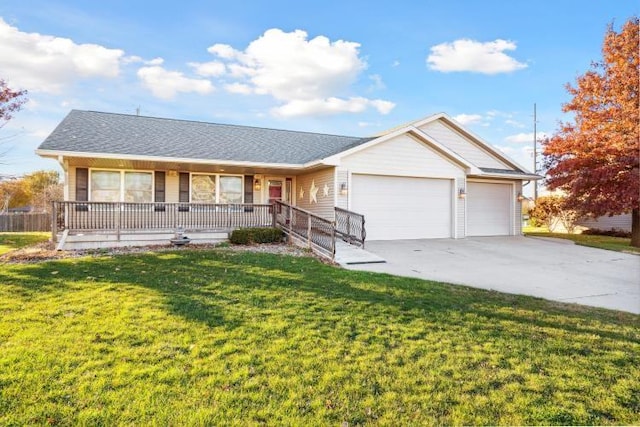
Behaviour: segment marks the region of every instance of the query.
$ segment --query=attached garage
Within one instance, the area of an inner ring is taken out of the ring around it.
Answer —
[[[491,236],[512,235],[512,220],[513,216],[512,201],[513,188],[512,184],[497,183],[489,182],[477,182],[469,181],[467,184],[467,210],[466,214],[467,220],[467,236]]]
[[[365,215],[367,240],[419,239],[424,238],[452,238],[452,207],[453,181],[449,179],[438,179],[376,175],[353,174],[351,185],[351,210]]]

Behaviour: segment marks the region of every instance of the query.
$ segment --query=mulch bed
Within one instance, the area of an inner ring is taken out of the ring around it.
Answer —
[[[138,247],[126,247],[68,251],[55,251],[55,245],[50,242],[43,242],[38,244],[11,251],[0,256],[0,263],[36,263],[44,261],[91,256],[98,257],[134,253],[157,252],[181,250],[208,250],[213,249],[233,251],[239,251],[281,254],[295,256],[315,256],[312,252],[298,247],[286,244],[227,245],[204,244],[192,244],[178,247],[169,244]],[[319,258],[323,263],[327,261]]]

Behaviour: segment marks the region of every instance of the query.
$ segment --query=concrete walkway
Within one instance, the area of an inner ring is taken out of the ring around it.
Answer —
[[[465,285],[509,293],[529,295],[552,300],[620,310],[640,314],[640,256],[576,245],[567,240],[520,237],[485,237],[481,238],[381,241],[366,242],[367,251],[386,259],[387,263],[344,265],[350,269],[372,271]]]
[[[386,262],[383,258],[364,249],[348,244],[341,240],[336,240],[336,245],[335,262],[344,267],[351,265],[359,264],[382,263]]]

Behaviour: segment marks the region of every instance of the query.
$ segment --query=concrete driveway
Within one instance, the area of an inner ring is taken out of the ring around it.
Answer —
[[[479,238],[420,240],[372,241],[366,243],[366,250],[385,258],[387,263],[348,265],[349,269],[372,271],[445,282],[509,293],[529,295],[557,301],[575,303],[626,311],[640,314],[640,256],[574,245],[568,240],[525,237],[483,237]]]

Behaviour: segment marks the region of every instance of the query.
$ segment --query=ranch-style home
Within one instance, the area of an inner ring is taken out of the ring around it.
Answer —
[[[57,160],[64,171],[66,211],[59,218],[60,228],[71,232],[110,229],[116,224],[118,230],[172,227],[197,228],[195,224],[210,224],[206,218],[225,210],[228,215],[256,215],[260,207],[276,203],[316,215],[329,222],[337,221],[337,212],[353,212],[364,216],[367,240],[443,238],[463,238],[469,236],[505,236],[521,234],[521,202],[523,183],[540,178],[443,113],[403,125],[382,134],[364,138],[89,111],[72,110],[35,152],[41,156]],[[146,211],[144,215],[121,217],[123,211]]]

